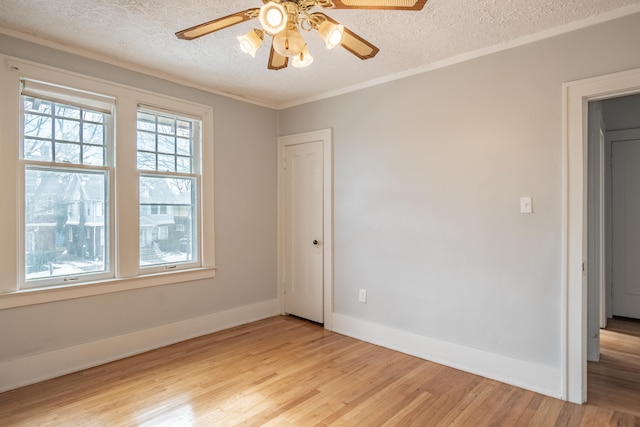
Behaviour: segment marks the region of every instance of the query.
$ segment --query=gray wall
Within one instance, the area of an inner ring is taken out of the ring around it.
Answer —
[[[606,100],[602,101],[604,120],[607,126],[607,130],[611,131],[631,129],[635,129],[640,128],[640,94],[635,94]]]
[[[279,132],[284,135],[331,127],[334,131],[335,277],[335,311],[354,318],[514,358],[557,367],[561,364],[562,168],[562,83],[585,78],[640,67],[637,44],[640,39],[640,13],[624,18],[372,88],[283,110],[279,115]],[[519,214],[519,197],[533,196],[533,215]],[[358,304],[358,288],[368,289],[368,304]]]
[[[0,35],[0,53],[33,61],[212,106],[214,112],[215,178],[215,223],[216,263],[219,267],[215,279],[130,291],[11,309],[0,310],[0,361],[114,336],[276,298],[276,163],[277,113],[270,109],[255,106],[161,80],[105,64]]]

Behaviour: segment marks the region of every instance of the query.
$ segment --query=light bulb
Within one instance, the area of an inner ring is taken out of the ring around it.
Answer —
[[[292,62],[292,66],[300,68],[305,67],[309,65],[313,62],[313,58],[310,54],[307,46],[305,44],[305,46],[301,52],[293,58]]]
[[[344,29],[344,26],[342,25],[335,24],[327,20],[326,20],[320,24],[318,28],[318,32],[320,36],[325,42],[326,48],[331,49],[337,45],[341,42]]]
[[[263,28],[268,34],[273,35],[281,31],[286,27],[287,21],[287,12],[282,4],[273,2],[272,1],[265,4],[260,8],[259,21]]]
[[[263,39],[264,35],[263,30],[255,29],[242,36],[237,37],[240,43],[240,47],[242,51],[249,54],[254,58],[257,50],[261,46]]]
[[[292,57],[298,55],[302,51],[305,46],[305,42],[303,38],[295,28],[293,29],[288,29],[278,32],[273,38],[273,47],[276,52],[285,57]]]

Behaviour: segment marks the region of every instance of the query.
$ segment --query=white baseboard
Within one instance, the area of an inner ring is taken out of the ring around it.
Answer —
[[[81,370],[182,341],[279,314],[279,301],[275,299],[164,325],[51,351],[6,361],[0,361],[0,392],[5,391]]]
[[[561,398],[561,368],[528,362],[503,356],[456,344],[450,343],[372,323],[333,312],[332,321],[332,331],[339,333],[440,364],[512,385],[556,398]]]

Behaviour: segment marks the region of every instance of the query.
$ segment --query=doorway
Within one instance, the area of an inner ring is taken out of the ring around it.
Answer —
[[[640,266],[636,261],[640,255],[640,202],[640,93],[603,100],[588,102],[587,178],[587,283],[588,319],[587,360],[599,361],[599,329],[607,326],[607,319],[616,316],[640,319]]]
[[[637,332],[640,316],[640,265],[636,262],[640,255],[640,159],[640,93],[602,100],[589,102],[587,166],[587,298],[588,302],[587,323],[587,375],[588,403],[613,407],[630,412],[635,405],[629,402],[640,398],[639,379],[628,374],[637,368],[633,357],[629,357],[631,347],[636,351],[639,342]]]
[[[612,216],[612,250],[611,315],[617,316],[640,319],[640,265],[637,261],[640,257],[640,199],[640,123],[635,123],[637,127],[633,129],[608,132],[608,140],[611,144]],[[640,122],[640,95],[634,95],[638,100],[638,107],[635,111]]]
[[[587,398],[587,344],[589,337],[587,326],[587,320],[589,312],[587,272],[588,210],[586,193],[588,174],[588,102],[608,99],[640,93],[640,69],[563,84],[564,116],[564,132],[565,148],[563,157],[564,161],[565,179],[563,188],[564,210],[565,215],[563,225],[565,239],[563,243],[565,256],[563,261],[564,279],[563,306],[566,314],[562,342],[562,397],[574,403],[584,403]]]
[[[332,134],[330,129],[278,137],[278,286],[281,313],[294,315],[324,324],[325,328],[331,330],[331,315],[333,308],[333,176]]]

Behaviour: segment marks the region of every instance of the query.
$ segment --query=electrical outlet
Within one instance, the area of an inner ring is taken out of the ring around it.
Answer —
[[[367,293],[366,289],[359,289],[359,302],[362,303],[366,303],[367,301]]]

